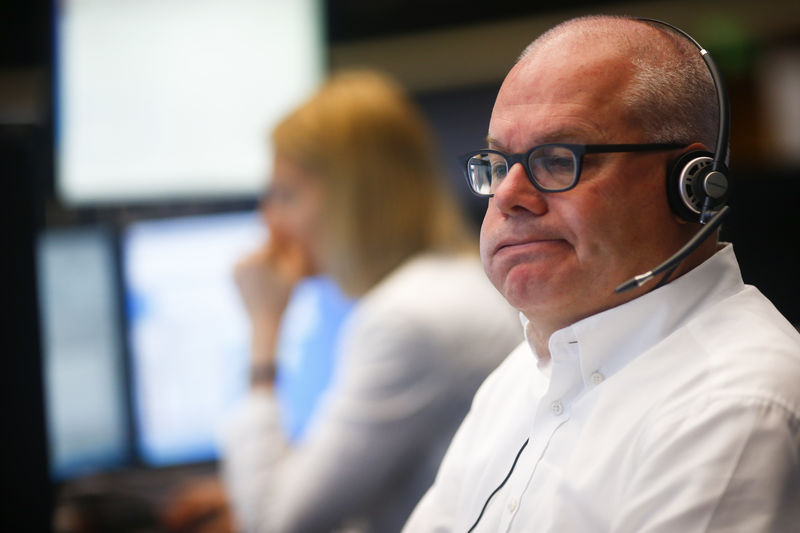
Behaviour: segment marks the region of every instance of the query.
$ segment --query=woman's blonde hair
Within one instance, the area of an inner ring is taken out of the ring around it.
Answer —
[[[283,120],[273,131],[272,139],[276,155],[287,158],[319,178],[325,194],[323,269],[334,277],[346,292],[352,295],[362,294],[407,258],[418,252],[429,250],[459,251],[474,247],[474,237],[457,203],[443,178],[432,133],[421,112],[397,83],[386,75],[375,71],[359,70],[340,72],[331,76],[312,97]]]

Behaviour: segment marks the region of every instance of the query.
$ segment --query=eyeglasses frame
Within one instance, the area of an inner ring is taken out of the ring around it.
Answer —
[[[572,189],[577,186],[581,176],[583,159],[586,154],[597,153],[613,153],[653,151],[686,148],[689,144],[669,143],[622,144],[582,144],[560,143],[547,143],[533,147],[525,153],[507,153],[494,149],[485,149],[472,151],[464,154],[459,157],[470,191],[475,195],[482,198],[491,198],[495,194],[481,194],[474,189],[469,171],[469,161],[478,154],[494,153],[502,156],[506,160],[508,171],[519,162],[523,167],[529,180],[536,189],[542,192],[564,192]],[[529,166],[530,155],[535,151],[547,147],[560,147],[568,149],[574,154],[576,161],[575,177],[572,183],[567,187],[556,189],[549,189],[542,186],[535,180]]]

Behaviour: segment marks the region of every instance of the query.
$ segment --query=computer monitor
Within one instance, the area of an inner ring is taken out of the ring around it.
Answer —
[[[255,210],[135,221],[114,232],[98,226],[45,231],[39,241],[39,273],[45,359],[45,384],[53,477],[64,480],[110,469],[139,465],[165,467],[217,460],[219,430],[248,392],[250,326],[233,279],[234,263],[266,242],[268,232]],[[293,292],[280,333],[278,398],[283,411],[287,437],[299,441],[335,370],[338,331],[353,305],[329,278],[317,276],[302,280]]]
[[[247,390],[249,362],[249,324],[234,282],[233,272],[236,262],[265,242],[266,231],[256,211],[193,216],[135,222],[125,228],[121,237],[122,264],[127,314],[127,328],[131,366],[131,381],[137,452],[145,464],[159,466],[215,460],[219,426]]]
[[[239,197],[256,194],[262,185],[269,161],[267,136],[273,124],[315,89],[325,70],[323,1],[181,0],[111,2],[104,0],[53,2],[53,77],[56,186],[62,201],[68,205],[127,204],[134,202]]]
[[[37,245],[38,280],[41,318],[45,399],[51,475],[58,480],[127,464],[131,457],[125,373],[116,268],[112,235],[101,227],[50,229],[40,235]]]

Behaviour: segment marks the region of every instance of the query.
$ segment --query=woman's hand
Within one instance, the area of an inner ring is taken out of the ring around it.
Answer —
[[[253,369],[268,368],[274,364],[275,348],[280,321],[289,299],[292,289],[299,280],[314,273],[308,255],[304,249],[296,243],[273,235],[269,242],[262,248],[240,260],[234,270],[234,278],[252,326],[252,343],[251,364]]]

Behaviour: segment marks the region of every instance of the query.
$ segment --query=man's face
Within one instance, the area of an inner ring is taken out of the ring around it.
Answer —
[[[548,321],[556,329],[635,297],[642,291],[616,295],[613,288],[631,277],[651,269],[687,241],[687,229],[669,212],[664,183],[666,165],[677,152],[647,152],[641,153],[591,154],[584,157],[583,168],[577,187],[563,193],[541,193],[532,186],[521,164],[514,165],[489,202],[481,230],[481,256],[487,275],[508,301],[532,320]],[[489,125],[489,146],[506,152],[521,153],[536,145],[551,142],[565,142],[582,144],[639,143],[648,141],[626,113],[618,98],[630,78],[631,68],[620,58],[609,57],[598,46],[589,53],[569,54],[564,47],[551,46],[522,61],[509,74],[501,87]]]

